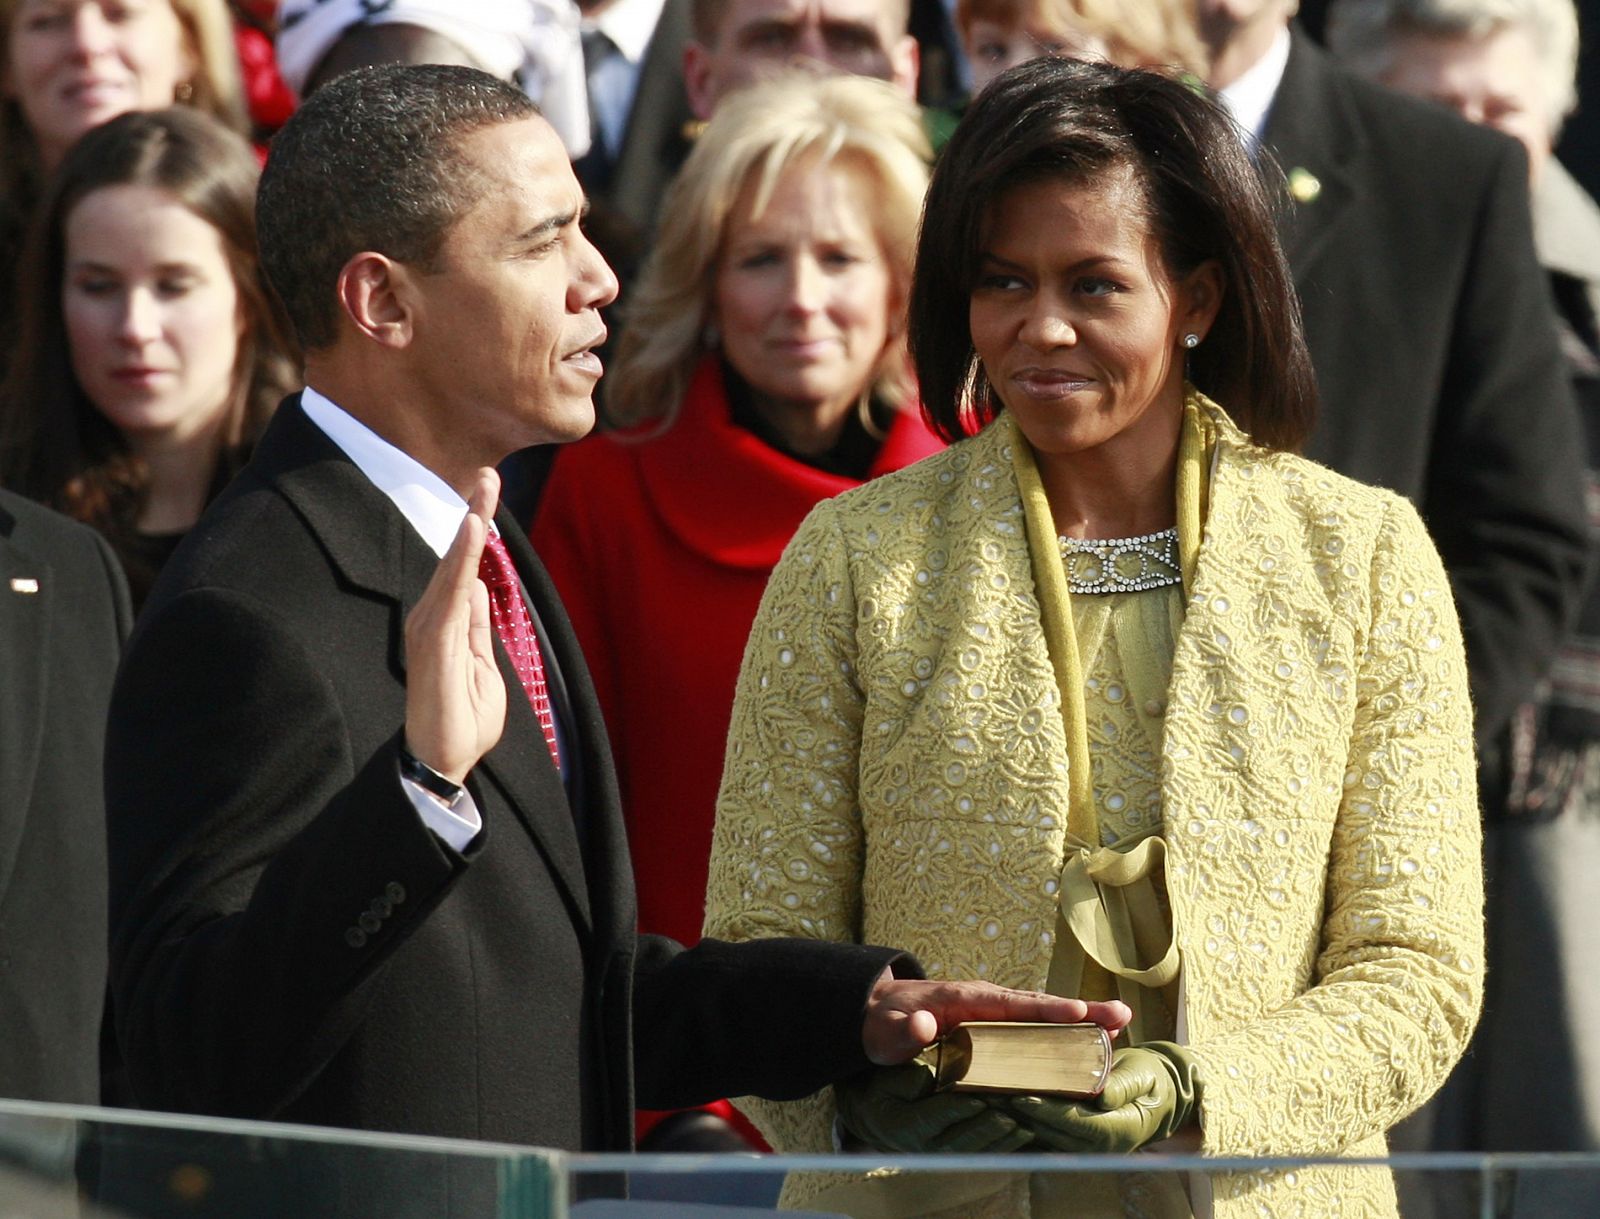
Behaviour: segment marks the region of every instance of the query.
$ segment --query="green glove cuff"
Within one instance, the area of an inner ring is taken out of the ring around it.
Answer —
[[[1151,1041],[1130,1049],[1119,1049],[1113,1057],[1113,1071],[1117,1059],[1131,1052],[1147,1051],[1159,1055],[1164,1062],[1172,1078],[1175,1099],[1170,1109],[1163,1114],[1155,1132],[1149,1141],[1156,1142],[1172,1136],[1198,1116],[1203,1090],[1198,1063],[1192,1054],[1186,1047],[1167,1041]]]

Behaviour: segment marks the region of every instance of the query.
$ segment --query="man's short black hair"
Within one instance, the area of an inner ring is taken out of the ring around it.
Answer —
[[[337,279],[343,267],[356,254],[370,250],[430,270],[450,224],[476,200],[479,184],[458,150],[462,138],[478,129],[538,115],[537,106],[519,89],[482,71],[461,66],[405,65],[360,69],[336,78],[311,95],[274,139],[259,188],[257,206],[258,241],[263,269],[281,299],[301,345],[307,351],[332,345],[338,333]]]

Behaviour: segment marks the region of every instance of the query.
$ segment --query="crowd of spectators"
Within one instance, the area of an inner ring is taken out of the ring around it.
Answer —
[[[103,817],[96,768],[116,652],[162,569],[250,456],[279,403],[302,386],[301,347],[257,259],[256,180],[296,100],[361,67],[389,63],[470,65],[514,84],[539,103],[587,195],[586,231],[617,275],[596,436],[507,458],[504,491],[565,603],[603,709],[630,838],[641,932],[699,940],[739,665],[768,579],[808,513],[821,501],[938,453],[960,431],[927,418],[907,342],[918,229],[931,171],[982,91],[1024,62],[1052,55],[1154,69],[1222,102],[1263,185],[1302,321],[1320,408],[1300,450],[1340,474],[1399,493],[1417,508],[1442,561],[1460,615],[1473,712],[1487,879],[1487,996],[1473,1047],[1438,1099],[1395,1131],[1396,1148],[1600,1151],[1600,954],[1592,934],[1600,853],[1600,598],[1587,591],[1600,499],[1600,212],[1596,166],[1562,163],[1564,128],[1595,129],[1579,88],[1583,33],[1573,0],[1328,0],[1296,16],[1295,0],[361,0],[0,0],[0,574],[25,538],[46,535],[78,591],[56,597],[57,639],[22,643],[39,585],[22,571],[0,598],[0,782],[24,812],[50,802],[90,827]],[[42,901],[72,895],[50,918],[81,950],[57,974],[25,967],[0,973],[0,1027],[47,1010],[62,1039],[0,1060],[0,1096],[93,1103],[106,960],[104,851],[49,853],[7,829],[0,813],[0,957],[20,959]],[[766,1146],[727,1100],[639,1124],[647,1146],[699,1150]],[[23,679],[26,655],[52,655],[47,692]],[[39,515],[24,499],[74,519],[90,533]],[[1537,1037],[1525,1023],[1530,995],[1543,1012]],[[724,931],[741,912],[712,909]]]

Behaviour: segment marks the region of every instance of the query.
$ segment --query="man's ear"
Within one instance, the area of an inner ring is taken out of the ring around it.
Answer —
[[[916,101],[920,69],[920,46],[913,35],[905,34],[890,49],[891,81],[911,99]]]
[[[715,107],[713,52],[696,40],[690,39],[684,44],[683,61],[683,83],[692,112],[697,119],[708,122]]]
[[[405,266],[375,252],[366,251],[354,255],[342,268],[336,285],[340,308],[352,326],[364,336],[382,346],[399,349],[409,346],[413,336],[413,314],[408,302],[410,270]]]

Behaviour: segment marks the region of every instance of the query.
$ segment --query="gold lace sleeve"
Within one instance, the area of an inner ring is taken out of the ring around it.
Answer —
[[[1477,1018],[1481,995],[1483,897],[1471,711],[1460,631],[1445,572],[1414,508],[1392,498],[1378,534],[1370,572],[1370,619],[1359,656],[1355,715],[1343,785],[1327,848],[1325,916],[1311,987],[1275,1010],[1194,1044],[1206,1083],[1203,1120],[1206,1150],[1218,1154],[1300,1155],[1326,1153],[1385,1130],[1428,1098],[1460,1055]],[[1270,876],[1251,876],[1246,898],[1259,906],[1273,892]]]
[[[824,501],[807,517],[775,569],[758,610],[739,675],[715,827],[708,885],[705,935],[730,940],[793,936],[839,941],[859,940],[863,847],[856,778],[863,700],[855,678],[855,603],[844,545],[830,503]],[[778,1103],[747,1097],[738,1102],[776,1149],[792,1153],[831,1153],[834,1109],[830,1088],[803,1101]]]

